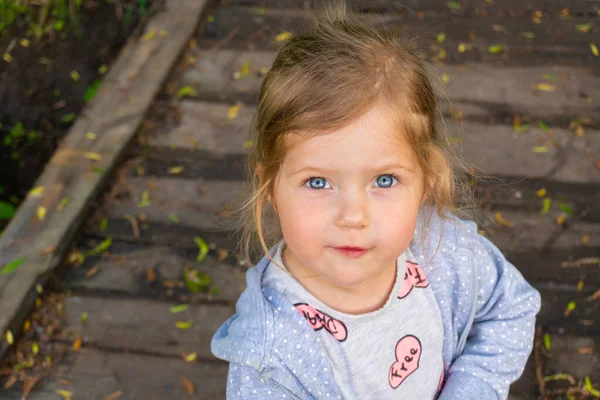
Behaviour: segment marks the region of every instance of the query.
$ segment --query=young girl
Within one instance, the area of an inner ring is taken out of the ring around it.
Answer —
[[[256,236],[264,253],[261,260],[247,272],[247,286],[237,303],[236,314],[223,324],[212,339],[211,349],[215,356],[230,362],[226,398],[261,399],[276,398],[299,399],[507,399],[510,384],[520,377],[532,348],[536,314],[540,307],[540,296],[492,243],[478,233],[476,222],[457,215],[478,216],[466,168],[454,158],[441,126],[432,70],[410,39],[347,17],[343,3],[335,3],[315,17],[310,34],[291,38],[280,50],[262,85],[254,126],[257,134],[248,165],[254,191],[242,211],[247,218],[242,245],[247,261]],[[276,223],[276,231],[265,233],[262,223],[270,209]]]

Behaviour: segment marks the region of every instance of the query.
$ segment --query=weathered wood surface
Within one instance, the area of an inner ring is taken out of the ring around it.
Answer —
[[[102,89],[77,120],[49,162],[44,172],[34,187],[44,186],[44,192],[35,196],[28,196],[0,238],[0,266],[22,257],[27,260],[14,273],[0,277],[0,330],[2,334],[8,329],[17,332],[30,308],[35,297],[35,285],[39,282],[43,283],[65,253],[70,242],[81,224],[92,201],[99,193],[115,168],[123,151],[134,135],[148,107],[197,24],[205,2],[196,0],[169,0],[164,11],[159,13],[149,21],[145,31],[166,31],[167,35],[156,35],[150,40],[138,38],[129,42],[105,79]],[[44,220],[38,219],[39,207],[45,207],[46,211]],[[64,198],[69,199],[69,203],[61,212],[58,207]],[[0,358],[6,349],[6,344],[3,340],[0,344]],[[87,132],[96,133],[96,140],[87,139]],[[94,172],[93,168],[103,168],[105,173]]]
[[[225,391],[227,364],[220,362],[202,362],[186,363],[179,357],[164,357],[155,355],[104,351],[99,349],[83,347],[79,352],[74,353],[66,365],[62,365],[56,368],[51,376],[42,380],[27,399],[36,400],[61,399],[56,390],[70,391],[73,399],[103,400],[112,395],[114,399],[142,399],[155,400],[192,398],[206,400],[223,399]],[[7,392],[2,392],[2,399],[11,400],[21,399],[21,393],[14,389]],[[181,378],[191,381],[195,389],[194,395],[190,395]]]
[[[435,0],[409,0],[399,3],[392,0],[347,0],[348,5],[353,9],[361,11],[380,12],[415,13],[420,11],[444,15],[485,16],[484,12],[491,15],[529,16],[535,11],[539,10],[546,14],[558,16],[563,9],[568,9],[571,15],[584,15],[595,18],[600,7],[597,0],[509,0],[488,2],[473,0],[464,0],[460,2],[461,9],[455,9],[448,7],[447,2]],[[311,9],[320,4],[322,0],[225,0],[225,4],[271,8],[300,8]]]
[[[85,252],[110,236],[114,242],[107,254],[87,258],[81,266],[65,266],[61,278],[63,287],[73,292],[65,302],[66,328],[57,341],[69,343],[81,335],[83,348],[38,385],[30,399],[54,397],[62,376],[71,381],[74,398],[103,398],[122,389],[124,398],[187,398],[181,376],[194,382],[198,398],[224,398],[226,365],[210,355],[209,342],[214,330],[234,311],[233,307],[245,284],[245,269],[234,252],[237,238],[227,210],[238,207],[249,186],[243,182],[250,123],[263,73],[273,60],[273,36],[288,28],[299,34],[303,28],[299,7],[314,7],[310,0],[228,0],[229,5],[208,11],[216,20],[204,23],[196,35],[197,45],[189,48],[167,86],[171,112],[159,116],[152,129],[139,140],[146,145],[133,150],[130,158],[119,165],[119,176],[82,229],[76,247]],[[597,0],[567,1],[461,1],[463,10],[450,10],[445,1],[424,0],[403,2],[406,7],[384,14],[379,1],[351,0],[355,9],[363,8],[399,26],[418,27],[428,23],[432,35],[445,30],[449,59],[436,68],[450,77],[447,87],[453,104],[442,103],[455,148],[470,162],[500,178],[501,186],[480,189],[491,218],[496,211],[516,225],[510,228],[491,223],[483,226],[489,238],[542,294],[543,304],[537,321],[553,337],[553,346],[544,361],[544,374],[567,372],[573,362],[582,364],[570,371],[579,381],[587,374],[597,383],[597,339],[600,335],[598,302],[589,299],[600,284],[596,265],[564,266],[563,261],[600,255],[600,176],[595,166],[600,145],[600,109],[585,97],[600,98],[599,61],[589,54],[588,40],[599,32],[596,22],[586,35],[575,31],[575,24],[597,20]],[[538,395],[536,363],[532,356],[521,379],[511,386],[511,400],[533,399]],[[190,294],[182,280],[183,271],[190,266],[211,277],[213,290]],[[556,76],[556,92],[539,92],[531,86],[544,81],[544,73]],[[567,204],[575,212],[566,225],[557,225],[558,201]],[[459,42],[467,42],[470,30],[476,30],[475,51],[461,54],[454,50]],[[545,187],[554,204],[550,213],[541,216],[542,200],[535,192]],[[212,246],[205,260],[197,263],[198,247],[193,237],[201,237]],[[570,120],[589,117],[582,138],[569,129]],[[186,100],[172,101],[178,88],[189,85],[197,94]],[[515,114],[532,127],[527,132],[515,133],[511,123]],[[568,358],[577,349],[566,342],[594,348],[593,353]],[[509,50],[504,54],[488,54],[487,45],[505,43]],[[245,103],[236,119],[227,118],[228,108],[239,101]],[[241,79],[233,78],[244,62],[251,64],[251,74]],[[170,313],[171,305],[186,303],[190,308],[179,314]],[[189,331],[176,329],[175,321],[194,321]],[[543,10],[542,25],[531,22],[533,11]],[[181,356],[195,351],[199,359],[188,365]],[[519,36],[520,31],[533,31],[537,39],[529,41]],[[536,127],[541,120],[553,127],[551,134]],[[574,19],[561,19],[558,13],[567,7]],[[578,304],[568,317],[563,313],[571,300]],[[548,153],[532,153],[533,146],[547,145]],[[267,11],[235,5],[268,6]],[[81,323],[82,312],[90,314],[87,323]],[[145,195],[150,204],[139,207]],[[109,221],[101,230],[101,219]],[[491,28],[502,24],[504,31]],[[235,29],[238,35],[226,38]],[[172,167],[182,167],[174,175]]]
[[[462,64],[468,62],[483,62],[506,66],[544,66],[549,64],[571,66],[594,64],[594,58],[589,49],[589,38],[595,36],[591,32],[593,28],[584,35],[576,29],[577,25],[588,23],[594,20],[595,16],[591,14],[577,14],[567,19],[556,16],[543,17],[538,25],[529,17],[516,18],[509,14],[499,15],[495,14],[469,18],[453,13],[425,12],[421,14],[407,12],[380,14],[376,13],[366,14],[366,20],[376,26],[383,23],[391,29],[412,32],[420,36],[431,57],[438,57],[441,49],[446,50],[446,56],[443,61],[450,64]],[[303,34],[308,30],[304,11],[299,9],[280,9],[241,7],[230,7],[215,10],[215,20],[205,26],[202,48],[211,47],[220,41],[227,40],[227,48],[238,49],[274,50],[278,44],[274,42],[276,35],[284,31],[290,31],[296,34]],[[489,46],[503,44],[503,51],[492,55],[488,50]],[[442,44],[436,43],[436,35],[442,32],[446,33],[446,39]],[[462,43],[469,46],[466,51],[459,52],[457,46]],[[524,35],[535,35],[531,39]],[[444,1],[439,4],[445,7]]]

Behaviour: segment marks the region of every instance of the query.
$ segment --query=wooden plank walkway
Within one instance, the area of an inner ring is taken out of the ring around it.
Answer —
[[[47,341],[69,345],[81,338],[82,347],[55,365],[52,375],[38,382],[29,399],[58,398],[56,390],[69,390],[75,399],[104,399],[110,396],[131,399],[196,398],[205,399],[224,398],[227,364],[210,355],[211,334],[234,312],[234,304],[243,289],[245,268],[235,253],[227,210],[236,206],[248,187],[242,182],[249,123],[264,74],[274,56],[273,43],[275,35],[286,29],[298,34],[305,30],[299,3],[310,8],[313,1],[273,0],[231,0],[222,5],[210,5],[203,23],[156,100],[155,109],[139,133],[139,139],[116,170],[111,187],[102,194],[78,235],[74,248],[84,253],[111,237],[112,245],[106,254],[86,258],[82,264],[63,263],[59,281],[71,294],[64,299],[64,327]],[[490,237],[542,294],[543,304],[538,319],[539,343],[521,379],[511,387],[511,400],[537,399],[542,389],[547,399],[565,396],[568,380],[543,381],[543,375],[569,374],[577,385],[587,376],[600,387],[600,300],[594,295],[600,286],[598,264],[574,261],[600,257],[600,85],[600,59],[591,54],[589,44],[600,32],[599,0],[462,1],[462,10],[451,10],[445,2],[431,0],[403,2],[410,9],[384,10],[380,1],[351,0],[356,11],[368,11],[376,24],[378,16],[394,27],[427,27],[433,35],[445,31],[447,40],[431,48],[432,58],[446,51],[436,68],[450,77],[448,88],[453,104],[443,104],[450,131],[463,158],[508,183],[502,190],[481,189],[486,209],[516,223],[512,228],[495,225],[484,226]],[[190,294],[182,281],[183,271],[191,266],[210,276],[213,283],[207,292]],[[556,224],[558,201],[568,204],[574,214],[565,225]],[[542,200],[535,192],[544,187],[556,204],[549,213],[541,215]],[[207,259],[198,263],[195,236],[212,245]],[[516,134],[512,122],[515,114],[531,129]],[[1,393],[3,399],[21,398],[17,385]],[[584,135],[576,135],[570,121],[584,119]],[[239,102],[243,104],[236,119],[228,119],[228,108]],[[179,100],[176,92],[186,85],[194,89],[194,94]],[[554,92],[539,91],[532,87],[543,82],[557,86]],[[247,62],[252,73],[238,80],[234,75]],[[189,307],[181,313],[170,313],[170,307],[184,302]],[[490,55],[488,45],[504,44],[505,51]],[[463,53],[456,50],[459,43],[471,43],[471,50]],[[588,33],[579,32],[575,26],[593,22]],[[549,333],[552,346],[545,350],[541,337]],[[176,322],[194,322],[188,330],[177,329]],[[546,146],[546,153],[532,153],[535,146]],[[533,22],[536,10],[542,11],[541,23]],[[575,309],[565,315],[567,304],[575,301]],[[534,39],[525,38],[520,32],[533,32]],[[551,131],[537,125],[546,122]]]

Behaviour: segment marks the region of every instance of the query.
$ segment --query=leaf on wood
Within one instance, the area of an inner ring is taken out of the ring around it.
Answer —
[[[36,355],[39,353],[39,346],[37,342],[33,342],[31,348],[33,354]]]
[[[104,400],[115,400],[123,396],[123,392],[121,391],[117,391],[105,397]]]
[[[597,389],[593,387],[591,380],[589,376],[586,376],[584,380],[584,384],[585,388],[592,396],[596,397],[600,397],[600,390]]]
[[[568,215],[571,216],[575,215],[574,214],[572,210],[568,205],[563,203],[559,203],[559,208]]]
[[[208,275],[200,273],[200,272],[194,269],[184,271],[184,279],[185,283],[189,290],[193,293],[197,293],[203,290],[208,288],[212,283],[212,279]]]
[[[150,198],[150,194],[149,190],[144,190],[142,194],[142,199],[137,203],[138,207],[143,208],[141,207],[146,207],[151,205]]]
[[[46,207],[42,206],[39,206],[37,209],[37,216],[39,220],[44,220],[46,215],[47,211]]]
[[[63,210],[70,201],[71,200],[67,198],[63,198],[57,208],[57,209],[59,212]]]
[[[293,37],[294,36],[292,32],[288,31],[283,31],[285,32],[282,32],[277,35],[276,35],[275,39],[277,42],[281,42],[289,39]]]
[[[102,160],[102,155],[98,153],[92,152],[86,152],[84,156],[85,156],[85,158],[96,161],[98,161]]]
[[[174,213],[169,213],[168,216],[169,220],[174,223],[179,223],[180,221],[179,217]]]
[[[551,205],[552,202],[551,199],[546,197],[546,198],[543,199],[543,207],[541,211],[541,214],[545,214],[549,212]]]
[[[5,338],[6,342],[10,345],[12,345],[14,342],[14,337],[12,332],[10,329],[6,331]]]
[[[156,274],[154,270],[152,269],[147,269],[146,272],[146,279],[148,283],[153,283],[155,280],[156,282]]]
[[[586,245],[588,244],[590,239],[590,235],[588,234],[586,234],[582,236],[582,242],[585,246]]]
[[[112,243],[112,237],[109,237],[106,239],[93,249],[85,253],[85,257],[90,256],[96,255],[103,252],[107,250],[111,247]]]
[[[507,220],[502,216],[500,212],[496,212],[495,215],[496,221],[503,226],[507,227],[511,227],[515,225],[514,222],[512,222]]]
[[[440,34],[439,32],[436,39],[437,43],[441,44],[445,41],[447,36],[446,36],[445,32],[441,32]]]
[[[533,39],[535,38],[535,34],[534,33],[529,31],[525,31],[520,33],[522,37],[529,39]]]
[[[87,132],[86,134],[86,138],[90,140],[95,140],[96,138],[96,134],[92,132]]]
[[[156,36],[157,32],[157,30],[156,29],[152,29],[146,33],[141,39],[147,41],[152,39]]]
[[[62,389],[57,389],[55,392],[65,400],[72,400],[72,392]]]
[[[569,317],[574,309],[576,308],[576,302],[574,301],[570,301],[564,311],[564,317]]]
[[[72,348],[75,352],[76,351],[80,350],[82,343],[82,339],[80,336],[76,338],[72,346]]]
[[[462,4],[458,2],[454,1],[449,1],[448,3],[447,1],[447,6],[451,9],[457,10],[462,9]]]
[[[590,48],[592,53],[595,57],[599,57],[600,55],[600,53],[597,46],[593,43],[590,43]]]
[[[185,388],[189,396],[193,396],[195,392],[195,388],[193,383],[189,380],[184,377],[181,377],[181,381]]]
[[[542,188],[536,191],[536,194],[538,197],[542,197],[546,196],[547,192],[547,190],[546,188]]]
[[[231,120],[232,120],[238,117],[239,112],[243,103],[239,102],[234,105],[228,108],[228,119]]]
[[[197,94],[193,87],[189,86],[184,86],[178,90],[177,95],[178,98],[181,98],[189,96],[196,96]]]
[[[566,222],[566,217],[563,215],[559,215],[556,219],[557,224],[562,225]]]
[[[532,152],[535,153],[547,153],[547,149],[546,146],[536,146],[532,148]]]
[[[44,186],[39,186],[29,191],[28,195],[31,196],[36,196],[42,194],[44,190]]]
[[[174,175],[179,174],[184,171],[184,166],[176,166],[168,168],[168,172],[169,174],[173,174]]]
[[[173,306],[170,308],[170,312],[173,313],[180,313],[188,309],[188,305],[186,304],[181,304],[179,305]]]
[[[493,54],[495,54],[503,51],[504,49],[504,45],[500,44],[496,45],[493,45],[488,47],[488,51]]]
[[[24,263],[26,259],[24,258],[19,258],[10,262],[4,266],[0,269],[0,275],[3,275],[8,274],[14,271],[18,268]]]
[[[551,346],[551,338],[550,334],[546,333],[543,336],[543,338],[544,346],[546,350],[550,350]]]
[[[101,220],[100,228],[101,232],[104,232],[108,227],[108,220],[106,217]]]
[[[176,322],[175,325],[178,329],[185,330],[190,329],[194,324],[194,322],[190,320],[190,321],[185,322],[181,321]]]
[[[592,27],[592,23],[587,23],[583,24],[579,24],[575,26],[578,31],[582,33],[587,33]]]
[[[587,355],[594,354],[595,349],[590,347],[587,347],[583,348],[578,348],[578,353],[582,355]]]
[[[553,92],[556,90],[556,86],[554,85],[549,84],[545,83],[538,83],[534,85],[534,88],[541,91],[549,92]]]
[[[88,279],[94,276],[99,270],[99,266],[97,265],[95,265],[87,271],[85,275]]]
[[[202,238],[198,237],[194,237],[194,240],[199,249],[199,252],[197,256],[196,261],[201,262],[204,260],[209,251],[209,247],[208,245]]]
[[[190,363],[196,360],[197,358],[197,354],[196,352],[192,352],[194,353],[186,354],[184,353],[182,357],[188,363]]]

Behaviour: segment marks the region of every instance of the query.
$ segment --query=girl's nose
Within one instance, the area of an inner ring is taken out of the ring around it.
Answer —
[[[353,195],[351,196],[345,196],[345,198],[341,200],[341,204],[338,210],[338,215],[336,219],[336,225],[341,228],[363,229],[369,225],[369,218],[367,206],[367,200],[365,195]]]

